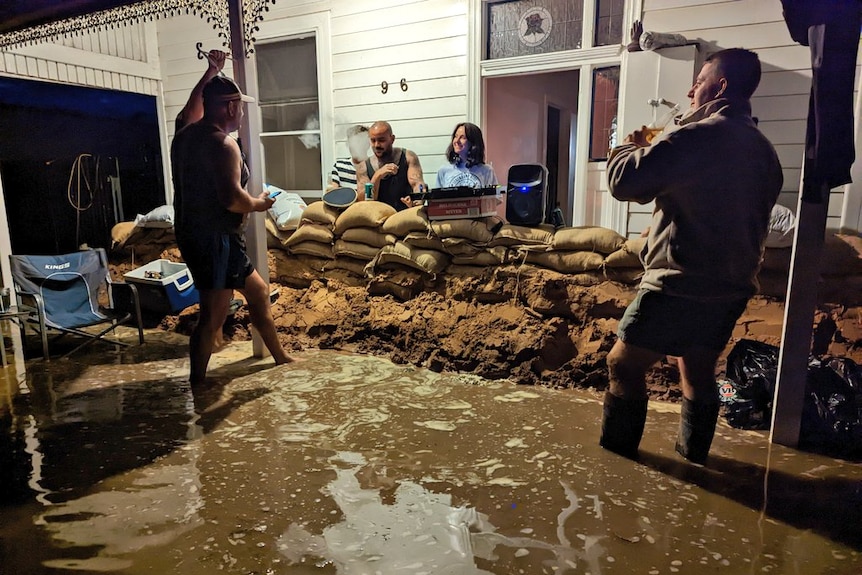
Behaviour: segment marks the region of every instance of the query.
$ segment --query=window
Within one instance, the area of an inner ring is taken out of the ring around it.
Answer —
[[[265,178],[267,183],[298,193],[313,191],[317,193],[322,189],[320,108],[318,86],[316,36],[312,35],[256,44],[255,50],[258,75],[259,105],[261,116],[261,138],[263,149]]]
[[[486,42],[485,59],[490,60],[518,56],[540,54],[618,44],[622,42],[625,5],[624,0],[510,0],[506,1],[487,2],[485,16]],[[585,3],[594,2],[596,15],[594,26],[584,26]]]
[[[612,67],[595,69],[593,75],[593,89],[592,100],[593,104],[590,143],[590,161],[600,161],[606,159],[611,143],[617,136],[616,131],[619,88],[620,67]]]
[[[597,0],[596,9],[596,22],[594,44],[596,46],[602,46],[622,43],[623,32],[624,4],[624,0]]]

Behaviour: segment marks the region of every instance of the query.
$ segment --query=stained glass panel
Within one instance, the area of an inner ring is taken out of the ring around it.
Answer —
[[[583,0],[516,0],[508,2],[489,3],[487,10],[487,59],[494,59],[516,56],[547,53],[581,48],[583,31]]]

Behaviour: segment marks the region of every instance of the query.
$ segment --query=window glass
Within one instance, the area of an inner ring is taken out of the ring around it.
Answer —
[[[263,134],[261,139],[264,152],[266,171],[266,182],[286,190],[322,190],[321,175],[320,136],[316,134],[292,135],[273,135],[267,136]]]
[[[504,2],[488,2],[486,10],[486,26],[487,36],[486,59],[492,59],[577,49],[582,47],[584,0],[516,0]]]
[[[596,9],[596,20],[594,46],[599,46],[621,44],[623,35],[624,0],[597,0]]]
[[[593,92],[592,99],[593,103],[590,144],[590,161],[600,161],[606,159],[609,151],[610,143],[618,138],[616,132],[620,68],[616,66],[594,70],[593,79]]]
[[[322,190],[319,107],[316,39],[314,35],[271,42],[259,43],[255,46],[258,81],[259,106],[261,115],[261,135],[264,151],[264,162],[266,182],[290,191]]]

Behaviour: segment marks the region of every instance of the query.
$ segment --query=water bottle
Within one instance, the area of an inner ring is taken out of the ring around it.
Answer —
[[[368,200],[372,200],[373,198],[373,184],[370,182],[366,182],[365,185],[365,199]]]

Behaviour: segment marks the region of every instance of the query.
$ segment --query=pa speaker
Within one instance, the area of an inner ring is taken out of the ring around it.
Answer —
[[[506,219],[510,224],[526,226],[535,226],[541,224],[545,218],[547,197],[547,168],[540,164],[515,164],[509,169],[508,176],[506,207]]]

